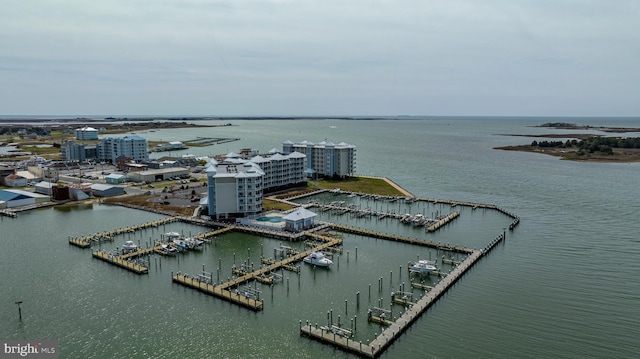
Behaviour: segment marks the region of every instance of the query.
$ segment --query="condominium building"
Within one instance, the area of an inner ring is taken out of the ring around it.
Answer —
[[[219,163],[214,160],[210,160],[206,170],[208,181],[208,211],[209,215],[217,219],[241,216],[248,214],[254,214],[262,211],[263,193],[263,183],[264,173],[257,164],[252,162],[238,163]]]
[[[306,159],[306,165],[305,172],[308,177],[337,177],[342,178],[351,176],[355,174],[356,146],[342,142],[336,145],[332,142],[324,141],[317,143],[306,141],[295,143],[291,141],[285,141],[283,144],[283,154],[288,154],[296,151],[305,155]]]
[[[82,128],[80,128],[75,130],[75,136],[76,140],[97,140],[98,138],[98,130],[95,130],[97,129],[90,127],[86,126]]]
[[[285,155],[274,152],[263,155],[256,155],[250,158],[243,157],[232,152],[226,155],[223,162],[217,162],[212,159],[208,164],[206,170],[208,181],[208,201],[209,215],[219,218],[234,217],[257,213],[262,211],[263,192],[306,182],[306,177],[304,171],[306,158],[303,154],[296,152]]]
[[[262,169],[265,174],[263,181],[263,187],[266,192],[272,189],[282,188],[294,184],[302,183],[306,181],[305,170],[306,155],[298,152],[294,152],[284,155],[277,153],[253,156],[247,160],[256,164]]]
[[[74,161],[83,162],[87,160],[85,149],[85,144],[81,143],[76,143],[72,141],[65,141],[61,146],[61,154],[62,158],[68,161]]]
[[[116,158],[121,157],[130,158],[135,161],[141,161],[148,160],[147,140],[137,135],[132,136],[118,137],[108,137],[103,139],[97,146],[97,158],[102,161],[109,161],[112,163],[116,163]]]

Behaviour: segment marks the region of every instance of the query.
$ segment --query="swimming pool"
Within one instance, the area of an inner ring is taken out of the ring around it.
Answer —
[[[260,222],[264,222],[277,223],[283,222],[283,220],[281,216],[264,216],[266,217],[261,217],[256,219],[256,221]]]

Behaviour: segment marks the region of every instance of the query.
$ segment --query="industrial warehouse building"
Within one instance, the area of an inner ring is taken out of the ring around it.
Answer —
[[[131,172],[129,175],[131,181],[138,182],[152,182],[166,180],[177,177],[189,176],[190,174],[188,169],[180,167],[173,167],[169,168],[165,168],[135,172]]]
[[[98,197],[107,197],[120,195],[125,194],[124,188],[116,186],[105,184],[93,184],[90,186],[93,196]]]
[[[39,194],[21,190],[0,190],[0,208],[9,208],[18,207],[37,204],[47,202],[50,200],[49,196]]]

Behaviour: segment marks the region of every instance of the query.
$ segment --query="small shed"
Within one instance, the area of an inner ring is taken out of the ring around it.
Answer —
[[[125,194],[124,188],[116,186],[104,184],[91,184],[91,190],[92,194],[96,197],[104,197],[115,196]]]
[[[285,220],[285,230],[300,230],[309,228],[314,225],[314,218],[318,215],[313,212],[302,207],[300,207],[283,217],[283,220]]]
[[[27,178],[24,177],[16,174],[12,174],[5,177],[4,181],[7,187],[25,187],[27,184]]]

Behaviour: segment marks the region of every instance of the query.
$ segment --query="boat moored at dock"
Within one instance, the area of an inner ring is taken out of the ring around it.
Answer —
[[[123,251],[126,253],[128,253],[134,251],[138,249],[138,245],[136,244],[132,241],[126,241],[122,246]]]
[[[423,260],[418,260],[417,262],[411,263],[409,265],[409,272],[412,273],[424,274],[428,274],[437,270],[436,262],[435,261]]]
[[[313,252],[307,256],[303,259],[304,262],[310,264],[320,267],[329,267],[332,263],[333,265],[333,261],[326,257],[324,253],[316,251],[317,252]]]

